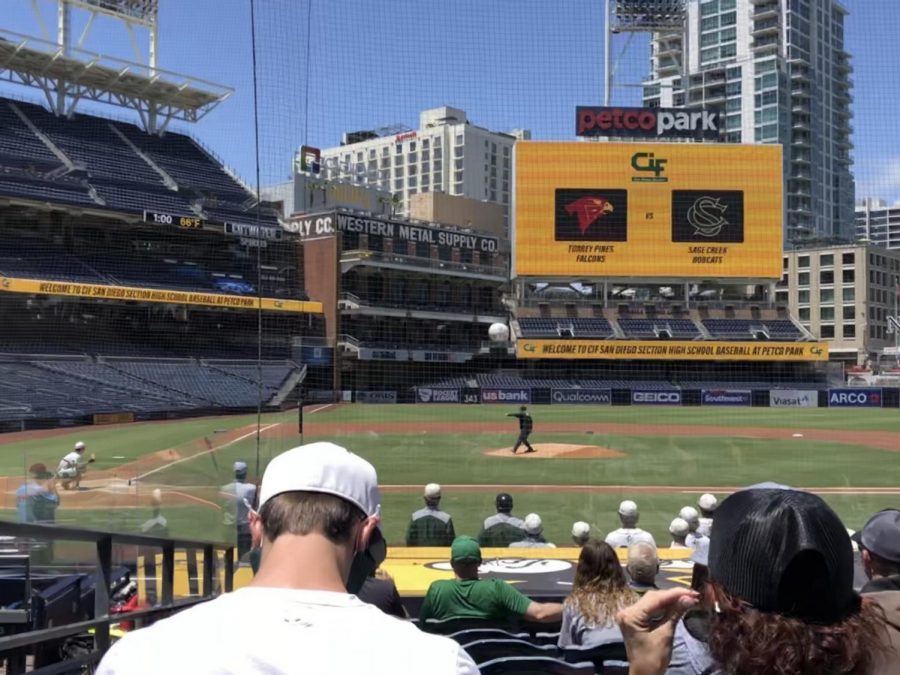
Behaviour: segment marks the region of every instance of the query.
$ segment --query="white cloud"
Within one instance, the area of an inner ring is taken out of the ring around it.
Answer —
[[[856,195],[857,201],[868,197],[882,199],[890,203],[900,200],[900,157],[890,157],[880,161],[870,159],[857,165],[854,172],[856,180]]]

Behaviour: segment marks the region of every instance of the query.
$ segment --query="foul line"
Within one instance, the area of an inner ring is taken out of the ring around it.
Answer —
[[[225,448],[256,434],[258,430],[255,429],[231,441],[190,456],[178,459],[151,470],[143,474],[134,477],[129,480],[129,484],[133,481],[138,481],[165,469],[169,468],[175,465],[195,459]],[[313,414],[324,410],[335,405],[332,403],[322,405],[309,411],[305,414]],[[278,426],[283,423],[278,422],[261,427],[258,431],[259,434]]]
[[[464,492],[487,492],[499,490],[512,491],[518,490],[527,491],[545,490],[550,492],[597,493],[615,494],[624,492],[700,494],[705,493],[732,493],[746,488],[746,486],[707,486],[637,485],[584,485],[544,484],[442,484],[442,489],[457,490]],[[900,487],[849,487],[829,486],[827,487],[799,487],[794,489],[825,495],[900,495]],[[421,484],[385,484],[378,487],[384,492],[404,493],[422,490]]]

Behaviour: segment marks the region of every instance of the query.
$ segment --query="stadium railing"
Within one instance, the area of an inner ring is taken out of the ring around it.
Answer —
[[[159,618],[213,599],[220,591],[229,592],[233,589],[234,567],[234,543],[177,539],[118,533],[77,528],[6,522],[0,521],[0,537],[71,541],[95,545],[94,598],[94,615],[92,619],[56,626],[20,632],[0,637],[0,654],[7,659],[6,674],[13,675],[25,671],[25,653],[30,649],[45,642],[58,640],[94,631],[94,650],[84,656],[63,662],[67,667],[86,666],[98,663],[110,646],[110,631],[112,623]],[[162,551],[161,587],[157,603],[154,607],[110,615],[110,586],[114,544],[158,549]],[[198,596],[179,599],[174,599],[175,553],[177,549],[203,550],[203,568],[202,585]],[[224,582],[221,589],[216,588],[217,571],[216,564],[218,552],[224,552]],[[56,664],[29,672],[48,673],[61,672],[61,664]],[[23,598],[30,622],[30,592]]]

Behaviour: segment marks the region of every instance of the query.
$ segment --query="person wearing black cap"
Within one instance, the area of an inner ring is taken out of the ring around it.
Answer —
[[[532,453],[537,451],[531,445],[527,439],[532,432],[533,428],[533,421],[530,415],[527,411],[527,407],[523,404],[518,413],[508,413],[507,416],[511,416],[518,419],[519,427],[519,435],[515,444],[511,451],[514,455],[523,443],[526,447],[525,453]]]
[[[862,594],[880,591],[900,591],[900,509],[886,509],[877,513],[869,519],[863,528],[851,537],[860,547],[864,570],[869,581],[861,589]]]
[[[482,529],[478,537],[478,544],[483,547],[507,547],[511,544],[522,540],[526,535],[524,521],[511,515],[513,507],[513,497],[507,493],[501,493],[496,496],[495,502],[497,513],[485,519]]]

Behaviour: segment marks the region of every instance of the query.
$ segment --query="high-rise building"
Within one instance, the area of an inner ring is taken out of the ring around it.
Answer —
[[[856,207],[856,239],[867,241],[876,246],[891,249],[900,249],[900,202],[895,202],[891,207],[881,200],[866,199]]]
[[[410,196],[420,193],[440,192],[503,205],[507,220],[512,188],[512,148],[517,140],[530,138],[530,131],[516,130],[506,133],[494,132],[470,123],[464,111],[450,106],[421,111],[419,129],[384,135],[373,132],[354,132],[345,134],[342,146],[321,150],[322,176],[327,179],[374,187],[391,193],[394,199],[393,208],[396,215],[409,215]]]
[[[850,168],[851,133],[850,56],[844,48],[844,20],[847,10],[837,0],[688,0],[685,31],[653,35],[650,78],[644,83],[644,105],[718,109],[724,116],[723,141],[753,143],[779,143],[784,146],[785,208],[785,241],[788,245],[816,240],[852,240],[854,233],[854,183]]]

